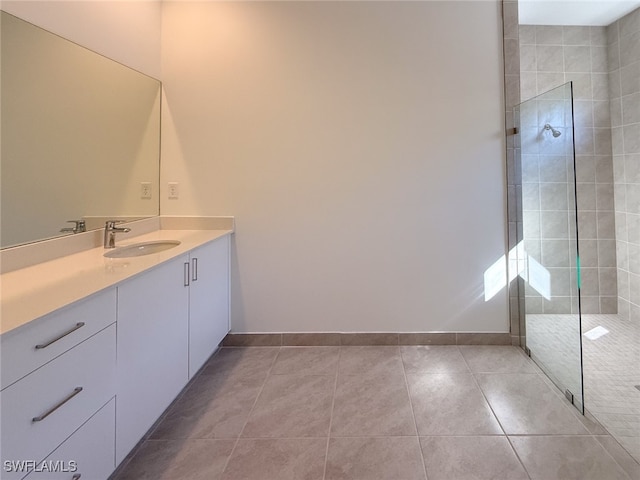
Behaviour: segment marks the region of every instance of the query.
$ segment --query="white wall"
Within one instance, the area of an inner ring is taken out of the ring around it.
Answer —
[[[505,253],[504,120],[500,2],[163,2],[162,73],[166,98],[163,113],[162,182],[180,182],[180,200],[161,200],[162,214],[235,215],[237,229],[232,267],[232,329],[237,332],[324,331],[508,331],[506,290],[485,304],[483,293],[483,272]]]
[[[157,0],[94,1],[86,0],[24,1],[2,0],[0,8],[7,12],[124,64],[141,72],[159,79],[161,74],[160,48],[161,2]]]

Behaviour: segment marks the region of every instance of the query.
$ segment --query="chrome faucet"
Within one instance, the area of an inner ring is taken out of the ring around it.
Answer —
[[[60,232],[67,233],[67,232],[71,232],[75,234],[79,233],[86,232],[86,225],[85,220],[70,220],[66,222],[69,223],[73,223],[76,225],[73,227],[66,227],[61,229]]]
[[[126,228],[116,227],[116,224],[122,222],[112,220],[105,222],[104,241],[104,248],[108,249],[115,248],[115,241],[116,233],[125,233],[130,232],[130,228]]]

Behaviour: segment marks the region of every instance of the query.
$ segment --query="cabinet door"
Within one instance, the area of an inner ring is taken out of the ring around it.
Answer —
[[[120,463],[188,382],[188,288],[185,284],[189,274],[184,270],[190,261],[187,254],[142,274],[118,287],[116,436],[116,464]]]
[[[191,252],[190,320],[189,341],[189,378],[193,376],[209,357],[229,331],[229,236],[224,236]]]

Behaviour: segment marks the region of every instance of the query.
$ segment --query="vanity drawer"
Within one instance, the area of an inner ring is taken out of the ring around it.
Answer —
[[[111,288],[33,321],[22,327],[6,333],[0,337],[0,361],[1,374],[0,378],[2,390],[26,375],[30,373],[116,321],[116,289]]]
[[[7,461],[41,461],[48,455],[115,395],[116,337],[115,323],[4,390],[0,394],[2,430],[0,434],[1,439],[2,465]],[[23,478],[15,472],[12,476],[3,472],[2,478]]]
[[[74,475],[81,480],[106,480],[115,469],[115,397],[99,411],[39,465],[36,470],[27,476],[27,480],[72,480]]]

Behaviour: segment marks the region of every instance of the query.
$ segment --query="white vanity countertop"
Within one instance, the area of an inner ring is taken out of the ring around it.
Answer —
[[[161,252],[144,256],[115,259],[110,259],[103,256],[106,250],[102,246],[2,274],[0,278],[0,299],[1,305],[0,334],[4,334],[40,317],[107,288],[112,287],[123,281],[202,245],[233,232],[233,230],[158,230],[149,233],[117,241],[117,246],[124,246],[141,242],[165,240],[177,240],[181,242],[178,246]]]

